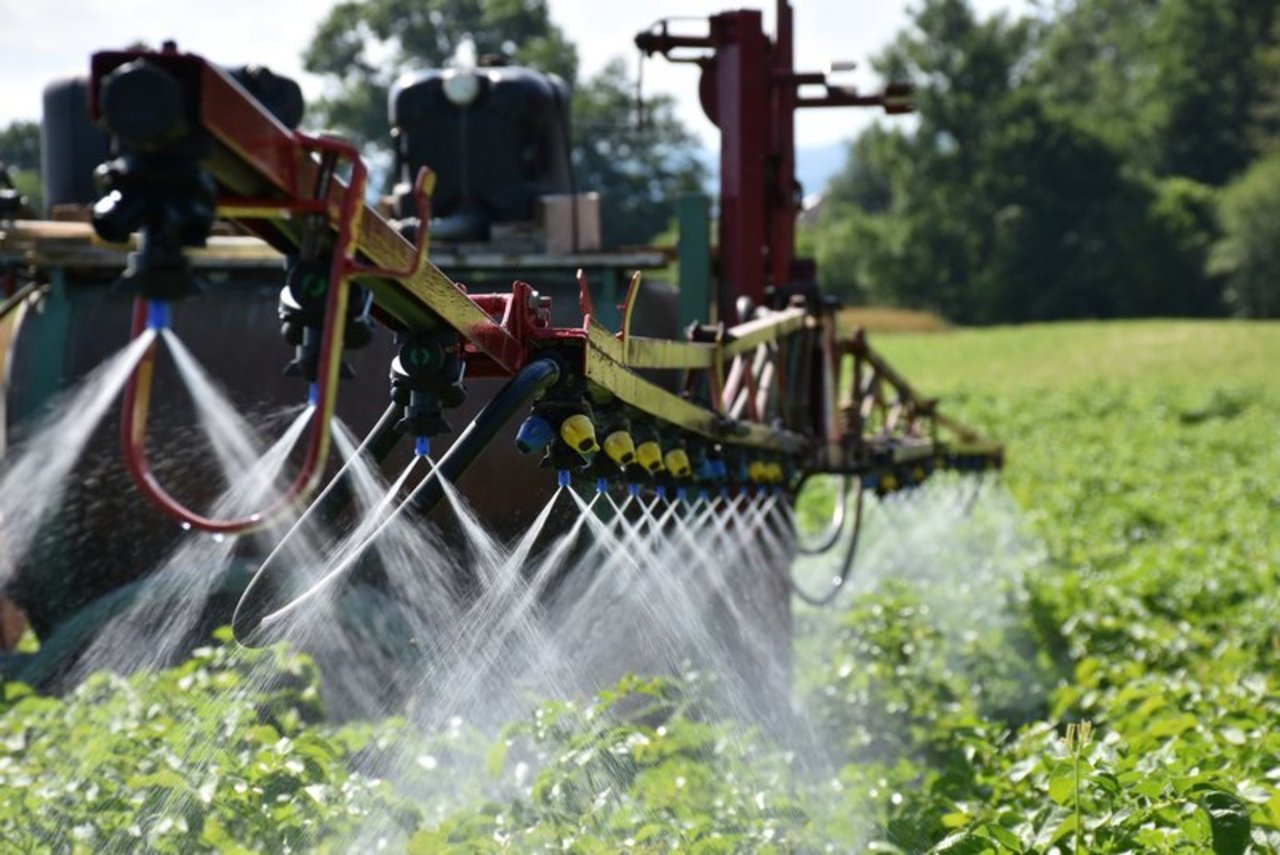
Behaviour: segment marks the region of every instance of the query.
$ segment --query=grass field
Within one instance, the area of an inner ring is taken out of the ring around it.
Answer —
[[[931,393],[945,393],[958,389],[995,393],[1003,389],[1019,394],[1031,390],[1071,392],[1086,384],[1134,384],[1141,389],[1171,386],[1205,389],[1220,386],[1252,385],[1261,389],[1280,390],[1280,322],[1145,320],[1101,323],[1065,323],[953,330],[944,335],[872,334],[872,340],[908,377],[919,378],[920,387]]]
[[[959,413],[1009,444],[1007,483],[1047,551],[1046,565],[1027,581],[1028,609],[1041,652],[1054,660],[1057,685],[1039,722],[1022,723],[956,806],[968,804],[940,823],[983,841],[964,851],[1039,851],[1057,839],[1073,845],[1077,813],[1027,824],[1045,801],[1081,806],[1078,817],[1088,851],[1275,851],[1280,842],[1280,625],[1280,324],[1143,320],[1123,323],[1062,324],[879,337],[874,343],[925,390],[946,395]],[[1088,720],[1095,726],[1076,794],[1074,764],[1044,767],[1043,791],[1032,785],[1024,767],[1062,733],[1061,722]],[[1016,845],[1001,829],[1016,831]]]
[[[1006,488],[1020,510],[1010,512],[1036,558],[1032,567],[989,592],[1008,620],[943,627],[929,605],[965,579],[961,556],[944,551],[907,554],[903,573],[843,599],[836,614],[799,611],[802,638],[798,688],[831,768],[816,778],[781,747],[741,735],[733,722],[688,712],[699,687],[681,683],[628,684],[674,712],[664,725],[621,723],[579,707],[551,702],[533,721],[515,724],[503,744],[467,747],[487,774],[504,775],[523,744],[543,762],[525,791],[508,800],[476,799],[442,817],[352,773],[350,763],[376,749],[380,724],[338,728],[314,722],[313,674],[281,653],[278,666],[290,679],[268,698],[227,699],[245,664],[219,647],[171,673],[94,681],[66,700],[35,698],[9,685],[0,719],[0,838],[16,851],[101,849],[104,842],[145,841],[159,851],[271,850],[287,842],[306,848],[349,829],[371,810],[391,811],[414,851],[727,852],[853,851],[978,853],[1123,852],[1280,852],[1280,324],[1144,321],[872,335],[872,342],[925,392],[945,395],[945,408],[1009,444]],[[212,743],[222,776],[189,780],[181,759]],[[140,821],[146,810],[193,792],[181,817]]]

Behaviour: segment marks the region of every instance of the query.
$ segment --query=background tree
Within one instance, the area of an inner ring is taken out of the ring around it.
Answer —
[[[1058,4],[1039,18],[1016,20],[1001,15],[980,21],[967,0],[924,0],[908,27],[876,63],[886,77],[916,82],[917,125],[865,131],[852,145],[846,169],[831,182],[813,239],[825,284],[853,299],[925,308],[968,323],[1159,314],[1197,315],[1222,313],[1222,274],[1206,265],[1218,232],[1217,187],[1247,166],[1280,127],[1280,88],[1263,85],[1264,69],[1279,66],[1272,1],[1198,0],[1134,3],[1123,0],[1075,0]]]
[[[1158,3],[1137,3],[1126,0],[1075,0],[1058,4],[1057,13],[1044,31],[1043,52],[1034,65],[1033,81],[1049,101],[1074,113],[1085,126],[1125,154],[1126,160],[1158,175],[1180,175],[1212,185],[1220,185],[1243,169],[1256,152],[1249,130],[1263,79],[1258,70],[1271,35],[1275,4],[1269,0],[1164,0]]]
[[[0,165],[7,166],[16,189],[28,199],[28,203],[33,210],[40,212],[43,208],[40,174],[40,128],[38,123],[20,120],[12,122],[6,127],[0,129]]]
[[[664,94],[645,99],[642,113],[637,112],[635,98],[636,87],[622,59],[616,59],[576,89],[573,97],[574,157],[575,178],[580,188],[600,191],[603,240],[609,246],[646,243],[665,228],[672,215],[672,204],[677,195],[701,191],[706,171],[698,156],[698,141],[676,116],[674,99]]]
[[[1211,269],[1228,277],[1226,301],[1237,314],[1253,317],[1280,317],[1280,156],[1274,155],[1260,161],[1226,189],[1221,198],[1221,214],[1224,236],[1213,252]]]

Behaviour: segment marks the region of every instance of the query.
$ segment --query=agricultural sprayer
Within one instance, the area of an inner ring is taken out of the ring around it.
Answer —
[[[635,39],[642,51],[700,65],[702,105],[722,132],[717,250],[711,252],[706,207],[682,218],[678,313],[682,334],[656,333],[640,272],[615,282],[622,266],[660,266],[666,259],[578,251],[579,201],[571,197],[573,246],[552,266],[545,256],[477,252],[475,241],[489,239],[483,193],[435,192],[430,124],[414,131],[413,109],[480,117],[499,86],[498,71],[460,67],[435,74],[433,95],[405,85],[392,100],[401,186],[395,205],[370,205],[369,172],[356,147],[336,137],[301,132],[268,104],[260,84],[167,44],[161,51],[118,51],[95,54],[86,88],[90,115],[109,139],[110,159],[97,170],[99,194],[88,225],[11,220],[0,234],[8,297],[3,309],[19,375],[51,366],[21,351],[80,346],[76,338],[120,313],[98,300],[77,328],[49,329],[77,271],[93,270],[94,291],[132,299],[129,322],[138,357],[124,385],[121,432],[124,468],[148,504],[187,530],[234,536],[343,501],[346,471],[329,465],[333,419],[340,397],[374,424],[359,449],[375,461],[410,448],[426,472],[395,499],[405,513],[424,514],[480,459],[481,494],[545,495],[549,485],[695,507],[714,498],[768,493],[788,506],[812,475],[838,476],[855,504],[850,514],[842,501],[820,548],[855,542],[840,529],[859,525],[863,494],[905,491],[942,469],[981,472],[1002,465],[1002,447],[940,413],[937,401],[921,395],[855,330],[841,328],[839,304],[818,291],[812,263],[795,257],[794,111],[805,106],[872,106],[899,113],[910,108],[905,86],[868,96],[793,69],[790,6],[779,2],[777,36],[766,37],[758,11],[727,12],[710,18],[705,33],[676,34],[663,22]],[[262,373],[263,328],[280,329],[292,352],[285,378],[268,384],[311,408],[288,488],[250,513],[217,516],[174,497],[147,441],[158,380],[154,357],[177,325],[234,373]],[[290,583],[291,567],[268,558],[240,594],[233,625],[238,640],[255,645],[273,619],[304,605],[318,583]],[[534,286],[551,266],[577,269],[574,294]],[[526,262],[503,289],[464,283],[486,264],[502,274]],[[556,86],[525,76],[520,83],[563,110]],[[81,371],[110,349],[97,344],[75,352]],[[48,586],[31,583],[24,607],[38,612]],[[502,450],[513,430],[520,463]],[[546,123],[553,136],[567,133],[567,121]],[[481,513],[511,498],[475,501]],[[851,545],[833,592],[842,584],[852,559]],[[339,567],[322,584],[340,583]]]

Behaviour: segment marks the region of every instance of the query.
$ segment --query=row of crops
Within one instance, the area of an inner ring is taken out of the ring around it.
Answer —
[[[403,745],[400,721],[326,723],[312,663],[285,650],[244,653],[222,637],[175,669],[126,677],[99,674],[62,698],[7,684],[0,705],[0,847],[7,851],[278,851],[404,849],[412,851],[729,852],[749,851],[1010,852],[1280,852],[1280,360],[1280,326],[1255,324],[1147,322],[1135,324],[1067,325],[890,337],[885,350],[909,374],[951,397],[962,417],[996,431],[1012,449],[1004,487],[984,497],[978,508],[1021,508],[1002,523],[1016,528],[1019,568],[985,596],[989,610],[948,609],[950,587],[963,581],[953,552],[922,550],[844,599],[837,613],[797,611],[796,727],[789,733],[751,734],[716,713],[713,675],[626,680],[591,704],[551,699],[495,740],[458,722],[443,733],[417,737],[399,788],[366,775],[389,744]],[[624,696],[631,711],[625,720],[606,714]]]

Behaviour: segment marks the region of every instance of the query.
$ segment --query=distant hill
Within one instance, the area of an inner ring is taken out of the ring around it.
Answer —
[[[802,147],[797,148],[797,178],[801,183],[806,198],[822,192],[825,188],[827,181],[844,166],[848,144],[847,140],[818,146]],[[708,194],[715,197],[718,193],[719,152],[714,149],[703,150],[702,159],[709,172],[706,188]]]
[[[796,173],[806,197],[823,192],[829,179],[843,168],[847,157],[848,141],[842,141],[824,145],[798,148],[796,158]]]

